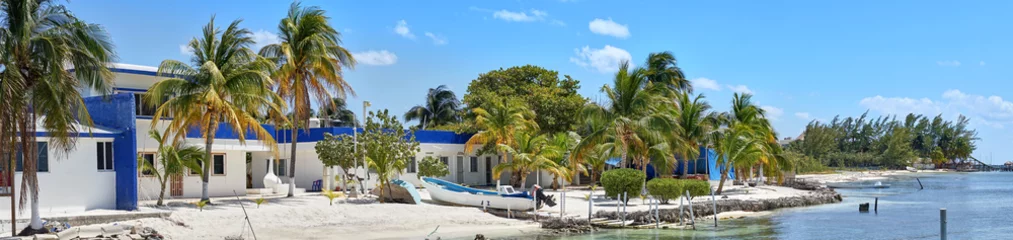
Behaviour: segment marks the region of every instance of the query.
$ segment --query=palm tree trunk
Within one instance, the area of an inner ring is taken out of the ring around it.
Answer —
[[[296,178],[295,174],[297,149],[298,140],[297,142],[298,134],[298,123],[294,124],[293,123],[292,134],[291,149],[289,171],[289,189],[287,197],[293,197],[295,189],[296,183]],[[305,122],[308,124],[308,121]]]
[[[683,167],[682,171],[681,178],[686,179],[688,175],[689,162],[688,158],[686,154],[683,154]]]
[[[166,175],[168,174],[163,174],[163,175],[160,179],[160,191],[158,201],[156,202],[156,206],[163,206],[164,192],[165,194],[166,184],[166,180],[167,182]]]
[[[726,163],[724,169],[721,169],[721,175],[718,188],[717,189],[715,193],[716,194],[720,195],[723,189],[724,184],[728,176],[730,166],[731,165]]]
[[[525,186],[526,184],[526,180],[527,174],[521,174],[520,177],[520,189],[526,190]],[[519,170],[518,172],[520,172]]]
[[[202,190],[201,201],[209,201],[209,195],[208,191],[209,187],[209,179],[211,166],[213,163],[212,151],[212,147],[216,130],[218,126],[217,119],[212,118],[212,123],[207,130],[205,142],[205,158],[202,163]]]
[[[554,191],[557,190],[558,190],[558,185],[559,185],[558,181],[558,177],[557,175],[553,175],[553,179],[552,188]]]

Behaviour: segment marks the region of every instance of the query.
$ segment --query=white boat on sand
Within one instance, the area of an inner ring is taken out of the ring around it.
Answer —
[[[517,192],[510,186],[498,186],[497,191],[482,190],[466,187],[440,179],[424,177],[422,183],[427,190],[434,201],[458,205],[480,207],[484,207],[495,209],[525,211],[533,209],[537,204],[540,208],[543,202],[551,207],[555,205],[553,197],[543,195],[539,189],[536,193],[540,200],[536,203],[536,198],[527,192]]]

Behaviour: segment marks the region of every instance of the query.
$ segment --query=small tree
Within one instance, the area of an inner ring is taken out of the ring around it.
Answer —
[[[441,177],[449,175],[449,170],[446,164],[431,156],[424,157],[419,164],[419,168],[418,175],[421,179],[421,177]]]
[[[206,156],[204,150],[197,146],[184,146],[180,144],[167,145],[166,139],[157,130],[149,130],[149,136],[159,144],[158,149],[153,157],[153,161],[150,162],[142,156],[137,157],[138,167],[141,172],[149,172],[156,178],[160,185],[160,190],[158,199],[156,203],[157,206],[162,206],[165,192],[169,177],[179,174],[183,174],[185,169],[191,169],[199,174],[203,171],[199,162],[204,162]],[[157,160],[161,164],[152,164]]]
[[[341,169],[343,173],[341,181],[343,190],[348,190],[347,184],[351,179],[349,178],[351,169],[355,168],[356,162],[354,150],[355,144],[353,139],[346,134],[342,134],[336,136],[329,133],[325,133],[324,140],[316,142],[315,149],[321,162],[327,167],[337,166]]]
[[[370,168],[376,172],[378,181],[380,185],[380,201],[383,202],[384,198],[383,191],[391,179],[402,172],[408,164],[407,159],[415,155],[419,149],[419,144],[415,139],[413,130],[404,130],[402,123],[398,121],[397,117],[389,114],[387,109],[377,112],[370,112],[366,122],[364,131],[360,137],[364,147],[367,162]]]

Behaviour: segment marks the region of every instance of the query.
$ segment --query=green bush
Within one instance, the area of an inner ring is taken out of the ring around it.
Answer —
[[[628,197],[623,201],[627,201],[633,197],[639,197],[641,189],[643,188],[643,183],[647,176],[641,171],[633,169],[614,169],[602,173],[601,178],[601,182],[604,188],[605,188],[606,196],[618,198],[625,192]]]
[[[711,190],[709,181],[695,180],[683,180],[682,186],[685,187],[683,191],[688,190],[690,194],[690,199],[699,196],[704,196],[709,195]]]
[[[670,199],[676,199],[682,195],[685,189],[683,185],[682,180],[675,179],[661,178],[656,178],[647,182],[647,187],[649,194],[660,200],[662,204],[668,204]]]

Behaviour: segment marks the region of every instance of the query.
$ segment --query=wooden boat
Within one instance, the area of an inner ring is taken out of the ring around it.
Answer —
[[[535,207],[535,198],[530,194],[526,192],[517,192],[510,186],[498,186],[496,191],[483,190],[466,187],[444,180],[428,177],[424,177],[422,183],[427,190],[434,201],[458,205],[480,207],[484,207],[496,209],[524,211],[531,210]]]
[[[907,170],[911,172],[917,172],[919,171],[915,168],[911,167],[906,167],[906,171]]]

